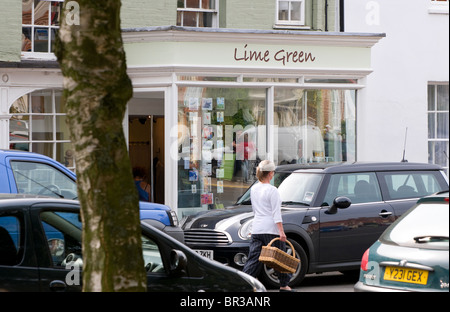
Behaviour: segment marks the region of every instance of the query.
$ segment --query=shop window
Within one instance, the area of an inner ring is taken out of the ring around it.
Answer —
[[[266,89],[262,88],[220,88],[182,87],[179,90],[178,107],[179,130],[178,141],[178,207],[182,215],[191,214],[200,210],[219,209],[234,204],[236,200],[255,180],[256,167],[261,159],[259,154],[265,154],[266,144]]]
[[[275,159],[279,164],[306,163],[352,161],[356,159],[355,143],[356,139],[355,126],[355,98],[356,92],[352,90],[306,90],[294,88],[276,88],[274,101]]]
[[[50,1],[46,0],[22,0],[22,52],[53,53],[55,40],[59,29],[62,9],[63,4],[63,0]]]
[[[437,164],[444,167],[448,175],[449,161],[449,84],[430,84],[428,87],[428,159],[429,163]]]
[[[218,27],[218,0],[178,0],[177,13],[177,26],[200,27]]]
[[[293,26],[301,26],[305,25],[305,0],[292,0],[288,1],[282,0],[277,0],[277,18],[276,25]]]
[[[10,109],[11,116],[9,134],[10,148],[15,149],[36,152],[50,157],[73,169],[75,165],[74,162],[72,145],[69,136],[69,129],[66,124],[66,113],[64,107],[61,102],[61,96],[62,92],[59,90],[43,90],[30,93],[21,97],[14,102]]]

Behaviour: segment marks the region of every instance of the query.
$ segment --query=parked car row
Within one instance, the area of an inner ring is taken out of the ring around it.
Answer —
[[[286,165],[277,167],[273,183],[277,186],[282,198],[282,215],[285,232],[295,249],[296,257],[300,259],[300,264],[291,281],[291,286],[298,285],[307,273],[316,273],[330,271],[354,272],[359,270],[363,254],[393,222],[413,206],[420,197],[448,189],[448,179],[440,167],[428,164],[404,163],[344,163],[340,164]],[[253,218],[249,189],[237,202],[235,206],[227,209],[204,212],[187,218],[182,221],[182,226],[185,231],[185,241],[188,246],[215,260],[241,270],[247,258]],[[259,278],[266,286],[275,287],[278,283],[278,278],[272,269],[265,267]]]
[[[0,291],[82,291],[82,279],[75,267],[82,268],[81,239],[82,234],[79,210],[79,205],[77,201],[10,194],[0,195]],[[172,291],[226,291],[230,292],[265,291],[265,287],[256,279],[242,272],[202,257],[177,240],[148,224],[148,220],[141,220],[143,256],[147,271],[148,291]]]

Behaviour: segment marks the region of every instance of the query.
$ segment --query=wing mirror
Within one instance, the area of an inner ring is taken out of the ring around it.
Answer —
[[[349,198],[345,197],[338,197],[336,198],[335,198],[331,207],[325,212],[328,214],[336,214],[338,209],[344,209],[348,208],[351,204],[351,200]]]
[[[173,249],[170,254],[170,269],[171,273],[176,275],[180,275],[184,272],[187,267],[187,258],[185,254],[181,251],[179,250]]]

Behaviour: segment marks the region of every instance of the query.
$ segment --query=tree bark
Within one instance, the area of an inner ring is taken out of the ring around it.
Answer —
[[[56,45],[56,53],[63,75],[63,102],[66,106],[68,123],[75,153],[77,181],[83,227],[83,291],[146,291],[146,276],[142,251],[138,196],[133,180],[131,167],[122,124],[126,110],[126,105],[132,94],[132,84],[126,72],[127,67],[120,26],[120,0],[75,0],[76,7],[71,10],[65,0],[59,35]]]

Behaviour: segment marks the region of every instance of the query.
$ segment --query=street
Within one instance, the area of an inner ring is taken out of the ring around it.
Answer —
[[[353,287],[359,278],[353,274],[345,275],[339,272],[326,272],[328,273],[316,274],[308,274],[300,285],[294,288],[298,292],[354,292]],[[269,292],[277,292],[277,289],[268,289]]]

